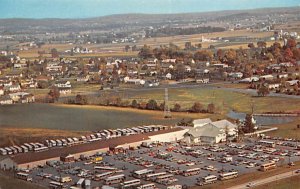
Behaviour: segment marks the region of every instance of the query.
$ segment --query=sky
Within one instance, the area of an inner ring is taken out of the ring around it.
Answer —
[[[250,9],[272,7],[283,7],[300,6],[300,0],[0,0],[0,18],[82,18],[95,17],[115,14],[134,13],[150,13],[152,14],[175,13],[204,12],[211,11],[227,10]]]

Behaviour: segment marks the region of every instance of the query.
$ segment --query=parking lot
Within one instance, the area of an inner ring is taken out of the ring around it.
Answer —
[[[169,186],[180,185],[184,188],[197,185],[197,179],[203,177],[210,175],[214,175],[218,177],[221,173],[238,172],[239,175],[257,171],[261,165],[273,161],[278,166],[285,164],[293,165],[293,162],[300,160],[299,151],[297,148],[297,141],[272,138],[266,137],[261,144],[252,138],[243,143],[238,144],[234,143],[214,145],[195,145],[191,146],[177,143],[156,143],[136,149],[127,150],[116,149],[114,152],[105,154],[98,154],[92,157],[86,157],[71,163],[53,162],[51,166],[47,165],[33,169],[29,173],[34,182],[46,186],[52,181],[60,181],[60,177],[71,177],[72,181],[63,183],[65,189],[75,185],[80,178],[91,180],[91,186],[76,186],[79,188],[96,188],[105,185],[104,179],[96,179],[97,174],[108,172],[113,170],[113,175],[125,174],[125,181],[138,179],[133,177],[133,172],[145,169],[151,170],[156,173],[163,172],[174,176],[166,181],[158,183],[156,179],[146,180],[146,177],[140,178],[140,184],[155,183],[157,188],[166,188]],[[191,176],[183,176],[183,171],[194,168],[200,168],[200,171]],[[276,144],[274,148],[269,146],[268,142]],[[95,161],[95,157],[104,157],[99,161]],[[120,188],[120,184],[115,184],[111,187]]]

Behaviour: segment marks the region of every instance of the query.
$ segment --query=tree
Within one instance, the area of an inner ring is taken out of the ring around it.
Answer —
[[[157,102],[155,100],[151,99],[152,100],[149,100],[146,106],[146,109],[152,110],[156,110],[158,107]]]
[[[210,113],[215,113],[215,105],[213,103],[209,103],[211,104],[208,104],[207,108],[207,112]]]
[[[199,102],[195,102],[191,108],[191,111],[196,113],[200,113],[202,111],[203,107],[203,105]]]
[[[225,56],[229,63],[234,63],[237,57],[237,54],[235,50],[231,49],[225,52]]]
[[[252,49],[255,48],[254,44],[253,43],[249,43],[248,46],[248,48]]]
[[[134,99],[131,104],[132,109],[133,108],[137,108],[138,106],[138,104],[136,100]]]
[[[48,86],[49,88],[49,86],[48,82],[44,81],[39,81],[37,84],[38,88],[42,89],[46,89]]]
[[[128,52],[130,48],[129,44],[128,46],[127,44],[125,47],[125,52]]]
[[[222,49],[218,49],[216,54],[218,59],[221,60],[223,57],[223,50]]]
[[[186,42],[185,45],[185,50],[188,50],[192,48],[192,46],[191,42]]]
[[[52,48],[51,50],[51,54],[52,58],[58,58],[59,56],[59,54],[56,48]]]
[[[254,132],[254,125],[252,121],[252,116],[251,114],[247,114],[245,118],[244,128],[244,132],[246,133],[250,133]]]
[[[48,95],[52,98],[53,102],[58,100],[60,96],[60,93],[58,88],[56,87],[51,87],[53,88],[49,91]]]
[[[153,50],[149,47],[151,46],[144,45],[141,49],[138,55],[140,55],[138,56],[144,59],[151,58],[153,57]]]
[[[196,60],[205,61],[209,61],[213,59],[213,53],[211,51],[205,50],[199,50],[201,51],[197,51],[194,55],[194,59]]]
[[[182,109],[181,108],[180,104],[176,103],[177,104],[174,104],[173,110],[174,112],[178,112]]]
[[[260,48],[266,48],[267,45],[266,42],[262,41],[258,41],[257,43],[257,47]]]
[[[286,48],[288,49],[285,49],[284,53],[284,57],[286,61],[291,61],[293,58],[293,53],[290,48]]]
[[[78,94],[79,95],[76,95],[75,99],[75,103],[81,105],[86,105],[88,101],[87,98],[87,96],[86,95],[82,95]]]
[[[286,46],[291,49],[294,49],[292,48],[296,47],[297,43],[295,39],[290,38],[290,39],[287,40],[287,42]]]
[[[258,89],[257,92],[258,96],[265,96],[269,94],[270,92],[268,87],[262,84]]]
[[[202,44],[200,43],[195,45],[197,49],[201,49],[202,48]]]

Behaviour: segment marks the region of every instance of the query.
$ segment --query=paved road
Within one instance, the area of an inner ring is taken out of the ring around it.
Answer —
[[[290,177],[300,175],[294,172],[296,171],[294,170],[292,171],[291,171],[284,173],[280,174],[270,177],[263,179],[257,180],[250,182],[253,184],[253,188],[254,187],[265,184],[273,182],[277,182],[275,181],[283,179],[285,178],[289,178]],[[249,182],[247,183],[246,183],[232,187],[228,188],[229,189],[241,189],[250,188],[246,186],[250,183]]]

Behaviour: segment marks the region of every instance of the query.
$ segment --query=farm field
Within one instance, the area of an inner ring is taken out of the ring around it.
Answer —
[[[255,38],[265,38],[273,36],[273,32],[261,32],[246,30],[239,30],[237,31],[229,31],[209,33],[190,35],[183,35],[168,37],[158,37],[146,39],[141,40],[136,43],[137,47],[141,47],[145,44],[149,45],[153,47],[158,47],[161,45],[167,45],[172,42],[182,48],[184,48],[184,44],[188,41],[192,42],[192,44],[199,43],[203,36],[204,38],[229,37],[238,37],[245,36]],[[95,51],[95,53],[85,54],[76,54],[73,56],[66,55],[65,57],[75,58],[82,57],[104,57],[133,56],[133,57],[137,56],[138,52],[125,52],[124,49],[125,45],[134,45],[131,43],[124,43],[120,44],[87,44],[83,46]],[[45,51],[45,54],[43,54],[43,57],[51,57],[50,53],[51,49],[55,48],[59,51],[63,52],[72,48],[76,46],[75,44],[47,44],[39,48],[32,49],[21,51],[19,51],[18,55],[23,58],[35,58],[39,57],[38,51]],[[203,48],[207,48],[211,45],[221,45],[220,48],[231,48],[236,49],[241,47],[246,49],[248,44],[249,43],[254,41],[245,41],[247,42],[235,43],[211,42],[201,42]],[[273,40],[266,43],[269,45],[273,43]]]

